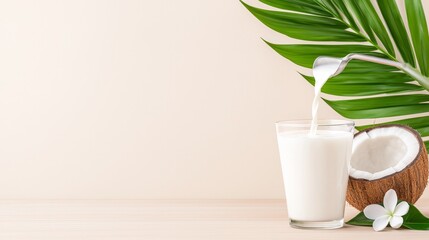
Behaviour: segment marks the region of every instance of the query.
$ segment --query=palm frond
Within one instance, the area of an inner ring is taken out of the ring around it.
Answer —
[[[269,46],[278,53],[296,64],[305,68],[311,68],[316,57],[321,56],[343,57],[349,53],[360,53],[373,55],[405,63],[413,67],[417,66],[422,75],[429,76],[429,36],[424,11],[420,0],[405,0],[406,16],[408,21],[409,35],[395,0],[377,0],[377,5],[369,0],[261,0],[264,4],[279,9],[274,11],[254,7],[242,2],[249,11],[264,24],[272,29],[289,37],[310,42],[306,44],[277,44],[266,41]],[[343,73],[329,80],[322,89],[325,94],[347,97],[343,100],[330,100],[329,96],[324,99],[333,109],[346,118],[357,119],[374,119],[392,117],[401,117],[401,120],[387,122],[408,125],[414,128],[423,136],[429,136],[429,116],[415,117],[409,117],[413,114],[424,114],[429,113],[429,90],[416,83],[414,78],[392,67],[360,61],[351,61]],[[301,74],[309,83],[314,85],[314,78]],[[375,125],[356,126],[359,131]],[[425,141],[426,146],[429,146],[429,141]],[[377,124],[388,123],[381,121]],[[398,54],[394,53],[397,48]]]

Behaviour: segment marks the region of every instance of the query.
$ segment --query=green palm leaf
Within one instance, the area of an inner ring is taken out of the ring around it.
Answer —
[[[377,41],[370,26],[369,22],[364,12],[360,9],[358,4],[356,1],[352,0],[348,0],[344,1],[346,5],[346,8],[348,8],[350,12],[354,14],[356,19],[356,22],[358,22],[364,31],[364,32],[369,38],[369,39],[372,43],[376,43]],[[354,29],[356,30],[359,28],[357,27]],[[363,32],[360,33],[363,34]]]
[[[422,5],[420,0],[405,0],[408,23],[416,55],[420,68],[421,73],[426,76],[429,76],[429,38],[428,29],[425,16]]]
[[[337,41],[360,42],[365,40],[358,35],[352,32],[345,30],[347,29],[347,25],[340,21],[329,17],[312,15],[306,15],[292,12],[274,11],[266,10],[253,7],[243,2],[243,5],[257,18],[268,27],[278,32],[293,38],[312,41]]]
[[[334,16],[338,18],[340,17],[340,13],[337,10],[334,4],[329,0],[316,0],[319,4],[321,6],[329,12]]]
[[[264,3],[271,6],[276,7],[280,9],[294,11],[304,13],[312,14],[321,15],[329,17],[331,16],[331,14],[317,4],[315,5],[313,0],[290,0],[286,1],[282,0],[262,0],[260,1]]]
[[[344,14],[345,18],[352,29],[358,29],[358,26],[355,21],[351,13],[347,8],[344,2],[342,1],[334,1],[336,0],[332,1],[332,2],[337,9]]]
[[[376,50],[376,48],[372,46],[358,45],[327,45],[305,44],[295,45],[291,44],[287,45],[279,45],[265,42],[270,46],[277,52],[281,55],[290,60],[296,64],[304,67],[311,68],[315,59],[319,56],[324,56],[328,55],[338,57],[342,57],[352,52],[355,53],[366,53],[371,52]]]
[[[423,103],[429,100],[429,95],[414,94],[412,95],[405,95],[381,97],[361,99],[331,101],[324,99],[328,104],[335,109],[342,115],[349,118],[381,118],[414,114],[425,112],[429,109],[429,103]]]
[[[342,96],[346,96],[350,97],[355,96],[369,96],[383,94],[387,94],[400,93],[420,91],[424,89],[422,87],[414,84],[404,83],[391,83],[387,84],[384,82],[380,83],[380,82],[371,84],[361,83],[361,81],[354,81],[347,78],[347,76],[338,76],[335,78],[340,78],[350,83],[342,83],[336,84],[330,80],[322,88],[322,92],[333,95]],[[308,82],[314,86],[315,82],[313,77],[302,75]],[[341,114],[341,112],[333,106],[332,107],[336,110]],[[372,118],[370,115],[368,118]]]
[[[377,14],[375,9],[370,0],[350,0],[355,9],[363,15],[361,20],[365,19],[367,20],[361,23],[368,25],[364,28],[368,29],[368,28],[372,29],[372,30],[382,43],[384,47],[391,56],[395,56],[395,52],[390,38],[387,31],[380,18]]]
[[[395,0],[377,0],[379,7],[389,29],[391,34],[402,57],[405,62],[411,64],[409,65],[415,66],[413,50],[402,19],[398,8],[396,4]]]
[[[429,136],[429,116],[424,116],[426,117],[418,117],[410,119],[400,120],[389,122],[392,124],[402,124],[407,125],[415,129],[420,129],[419,132],[422,136]],[[379,124],[365,125],[356,127],[359,131],[371,127],[380,125],[385,123],[381,123]]]
[[[278,53],[296,64],[305,68],[311,68],[314,61],[318,56],[342,57],[350,53],[360,53],[373,55],[419,67],[420,74],[429,76],[429,38],[425,15],[420,0],[409,0],[405,1],[408,24],[409,35],[395,0],[377,0],[377,5],[369,0],[259,0],[267,5],[279,9],[278,11],[256,8],[243,3],[250,12],[263,23],[274,30],[293,38],[311,42],[303,44],[276,44],[266,41],[269,46]],[[372,119],[383,118],[376,124],[359,126],[355,127],[360,130],[379,124],[384,124],[383,119],[387,117],[399,117],[403,119],[387,122],[408,125],[414,128],[424,137],[429,135],[429,114],[429,91],[417,83],[414,78],[392,67],[360,61],[351,61],[341,74],[331,79],[323,86],[322,91],[329,96],[323,99],[336,111],[343,116],[352,119]],[[310,84],[314,85],[314,78],[301,74]],[[346,97],[342,100],[331,100],[329,95]],[[424,114],[418,118],[412,114]],[[429,141],[425,141],[426,146],[429,147]],[[327,43],[328,40],[336,43]]]

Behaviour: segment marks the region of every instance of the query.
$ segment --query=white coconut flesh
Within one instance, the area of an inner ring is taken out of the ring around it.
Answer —
[[[352,156],[350,165],[350,176],[356,179],[376,180],[393,174],[401,171],[404,169],[414,161],[419,153],[420,147],[420,143],[415,135],[411,132],[404,128],[396,126],[392,126],[390,127],[385,127],[375,128],[367,132],[362,132],[355,136],[353,143]]]

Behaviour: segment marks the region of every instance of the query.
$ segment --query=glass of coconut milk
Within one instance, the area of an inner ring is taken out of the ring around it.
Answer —
[[[298,121],[284,121],[276,123],[277,135],[285,189],[289,219],[291,227],[304,228],[333,229],[342,227],[344,223],[344,213],[349,165],[351,156],[354,122],[346,120],[318,120],[315,133],[312,130],[312,120],[300,120]]]

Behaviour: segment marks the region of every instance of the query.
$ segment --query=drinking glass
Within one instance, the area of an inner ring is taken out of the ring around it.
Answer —
[[[346,120],[323,120],[317,122],[317,130],[315,134],[310,134],[311,120],[299,120],[295,121],[283,121],[276,123],[277,137],[285,190],[289,220],[292,227],[301,228],[333,229],[342,227],[344,223],[344,216],[345,200],[348,181],[348,175],[352,145],[354,122]]]

